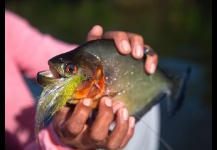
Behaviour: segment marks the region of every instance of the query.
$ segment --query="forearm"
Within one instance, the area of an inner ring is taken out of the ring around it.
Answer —
[[[17,64],[21,70],[25,71],[26,74],[31,77],[35,77],[38,71],[48,69],[47,60],[56,55],[70,50],[75,48],[77,46],[75,45],[71,45],[55,39],[49,35],[40,33],[37,29],[31,26],[27,21],[20,17],[8,11],[5,11],[5,40],[6,50],[12,55],[13,59]]]

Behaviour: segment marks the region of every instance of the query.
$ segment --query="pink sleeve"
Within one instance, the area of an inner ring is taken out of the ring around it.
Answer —
[[[36,76],[37,72],[43,70],[47,70],[48,66],[47,61],[52,57],[58,54],[74,49],[77,45],[70,45],[65,43],[61,41],[59,41],[46,34],[42,34],[36,29],[30,26],[27,21],[20,17],[7,10],[5,12],[5,31],[5,35],[6,41],[5,39],[6,50],[8,50],[14,60],[19,66],[29,77],[33,78]]]
[[[48,69],[47,60],[52,57],[56,55],[67,51],[75,48],[77,45],[70,45],[60,41],[56,40],[48,35],[42,34],[37,30],[29,25],[27,21],[11,12],[6,10],[5,13],[5,47],[7,59],[7,70],[8,76],[6,82],[7,82],[6,95],[6,107],[15,109],[11,112],[7,110],[7,129],[13,132],[15,132],[12,124],[16,123],[16,117],[22,110],[28,106],[32,106],[32,101],[29,100],[30,96],[28,92],[26,87],[23,86],[24,83],[21,79],[18,73],[17,68],[18,68],[25,72],[30,78],[35,78],[38,71],[44,70]],[[51,147],[52,150],[59,149],[69,149],[62,144],[58,139],[52,129],[50,127],[40,131],[39,136],[40,144],[32,144],[26,149],[33,149],[41,147]],[[18,102],[15,108],[13,95],[16,96]],[[23,88],[17,89],[14,85],[14,81]],[[9,76],[16,78],[16,81],[9,79]],[[24,140],[18,136],[19,139],[23,144],[25,139]],[[12,73],[16,73],[18,74],[10,74]],[[16,91],[10,91],[14,89]],[[13,92],[14,94],[10,94]]]
[[[61,143],[61,142],[57,136],[53,128],[53,124],[52,123],[46,128],[41,130],[38,136],[39,137],[39,141],[38,142],[40,143],[36,143],[34,142],[29,144],[25,149],[26,150],[42,149],[43,150],[73,150],[73,149],[68,147]]]

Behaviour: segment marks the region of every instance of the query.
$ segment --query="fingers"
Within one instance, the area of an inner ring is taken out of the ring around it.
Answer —
[[[145,65],[145,69],[148,73],[153,74],[155,72],[158,62],[158,56],[156,52],[149,46],[147,45],[145,45],[144,52],[145,53],[147,58],[146,59]]]
[[[132,52],[133,57],[137,59],[141,59],[143,57],[144,53],[143,47],[144,47],[143,37],[137,34],[124,32],[122,31],[108,31],[110,32],[106,32],[103,36],[103,38],[110,39],[114,39],[116,45],[119,51],[123,54],[128,54]]]
[[[124,148],[132,137],[134,133],[135,125],[135,118],[133,117],[129,117],[129,124],[128,131],[125,137],[120,146],[120,148]]]
[[[53,121],[53,123],[58,124],[56,125],[61,126],[65,121],[66,120],[69,118],[72,112],[72,109],[69,107],[64,107],[58,111],[55,115]]]
[[[87,98],[82,100],[78,103],[80,104],[76,106],[73,113],[69,119],[65,122],[65,124],[62,129],[63,134],[66,138],[70,139],[75,137],[80,134],[83,129],[91,111],[91,99]]]
[[[129,117],[128,111],[125,107],[125,103],[122,101],[113,101],[108,97],[103,97],[100,101],[98,113],[94,122],[91,127],[90,131],[90,135],[91,141],[95,141],[96,147],[100,148],[111,149],[118,149],[125,146],[132,136],[134,132],[134,127],[135,121],[134,117]],[[113,122],[114,120],[115,122],[115,126],[113,130],[109,131],[110,127]]]
[[[112,100],[107,97],[103,97],[100,102],[99,111],[95,120],[93,124],[92,125],[90,132],[91,139],[98,142],[102,141],[107,137],[109,129],[109,127],[114,118],[114,115],[112,107]]]
[[[132,52],[132,56],[136,59],[140,59],[143,58],[144,54],[144,48],[149,48],[151,47],[145,44],[144,45],[144,40],[142,36],[138,34],[125,32],[123,31],[109,31],[103,34],[103,29],[101,26],[97,25],[95,25],[89,32],[87,37],[87,41],[103,38],[108,39],[113,39],[120,53],[124,54],[128,54]],[[152,51],[152,54],[151,52],[147,53],[145,53],[147,57],[145,64],[145,67],[144,67],[147,73],[152,74],[155,72],[157,64],[158,64],[158,56],[156,52]]]
[[[86,41],[87,40],[88,41],[98,39],[100,39],[103,33],[103,28],[101,26],[97,25],[93,26],[93,27],[88,33]]]
[[[114,103],[112,105],[113,109],[113,112],[116,113],[118,109],[123,108],[125,107],[125,103],[122,101],[116,100],[112,102]]]
[[[110,149],[119,149],[120,147],[120,146],[124,140],[124,139],[127,134],[129,126],[128,123],[129,125],[129,116],[128,112],[126,108],[122,108],[118,110],[116,116],[117,117],[115,121],[116,121],[116,124],[114,130],[113,130],[108,138],[107,148],[108,147]]]
[[[80,100],[76,106],[73,112],[69,113],[70,111],[69,112],[70,107],[65,107],[60,110],[55,116],[53,122],[55,131],[56,131],[59,137],[61,137],[62,141],[63,141],[66,143],[71,140],[78,136],[83,130],[86,122],[92,109],[91,106],[91,99],[87,98],[86,99]],[[58,123],[61,122],[63,123]]]
[[[144,49],[143,51],[144,47],[144,44],[143,37],[137,34],[132,33],[128,33],[128,36],[130,40],[132,49],[132,53],[133,57],[137,59],[141,59],[144,55]]]
[[[79,101],[74,109],[71,108],[73,107],[64,107],[57,113],[55,115],[53,122],[53,127],[59,138],[62,143],[73,148],[78,148],[85,149],[92,148],[93,145],[94,147],[94,143],[88,142],[85,141],[90,141],[90,136],[88,130],[88,125],[85,124],[88,119],[92,110],[91,103],[92,105],[92,100],[88,98],[86,98]]]
[[[116,45],[120,53],[124,54],[128,54],[132,52],[132,56],[137,59],[141,59],[144,55],[144,46],[145,48],[149,48],[151,47],[145,44],[144,45],[144,40],[142,36],[134,33],[129,33],[121,31],[108,31],[110,32],[106,32],[102,37],[108,39],[114,39]],[[148,72],[146,73],[152,74],[155,72],[158,61],[158,57],[156,52],[154,51],[147,53],[145,53],[147,57],[145,64],[145,70]]]
[[[118,31],[109,31],[105,33],[104,32],[103,38],[110,39],[114,39],[116,45],[120,53],[124,54],[128,54],[132,51],[129,38],[128,37],[126,32]]]
[[[91,105],[91,99],[87,98],[79,101],[74,109],[71,107],[65,107],[56,113],[53,121],[53,125],[54,129],[58,136],[60,140],[63,143],[71,147],[75,147],[84,149],[93,148],[117,149],[122,148],[126,145],[132,136],[134,132],[135,119],[133,117],[129,117],[129,115],[124,102],[118,100],[114,101],[107,97],[103,97],[100,101],[98,113],[92,125],[90,126],[86,124],[92,110]],[[112,131],[109,130],[111,125],[115,120],[115,126]]]

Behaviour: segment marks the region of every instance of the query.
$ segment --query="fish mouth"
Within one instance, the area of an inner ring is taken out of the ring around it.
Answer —
[[[59,78],[63,77],[62,73],[58,71],[58,70],[54,64],[49,61],[48,60],[49,70],[51,75],[50,76],[52,75],[53,78]]]
[[[62,76],[60,72],[56,69],[55,65],[50,62],[48,62],[49,66],[49,70],[42,71],[38,72],[37,77],[37,82],[40,86],[45,87],[50,84],[54,84],[57,83],[57,84],[63,81],[64,81],[65,78]]]
[[[53,78],[59,78],[64,77],[54,68],[50,68],[50,70],[49,71]]]
[[[50,70],[46,70],[44,71],[38,72],[37,77],[36,79],[38,84],[43,87],[45,87],[50,84],[60,83],[60,82],[64,81],[64,78],[58,77],[60,78],[55,78],[51,71]]]
[[[105,91],[105,77],[103,71],[101,67],[96,67],[93,72],[89,72],[91,71],[88,69],[81,69],[79,70],[79,74],[80,74],[87,78],[86,79],[80,83],[70,97],[68,101],[68,103],[75,104],[80,100],[84,98],[91,98],[93,103],[92,106],[93,109],[98,107],[98,103],[100,98],[104,96],[106,96]],[[37,76],[37,81],[40,85],[44,87],[50,84],[63,84],[60,82],[65,82],[66,85],[67,83],[68,78],[64,77],[62,74],[54,64],[50,62],[48,62],[49,66],[49,70],[39,72]]]

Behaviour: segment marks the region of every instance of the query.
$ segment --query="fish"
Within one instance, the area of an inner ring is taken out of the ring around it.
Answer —
[[[148,74],[144,68],[144,63],[146,59],[146,55],[141,59],[134,59],[131,54],[125,55],[121,54],[117,49],[114,40],[108,39],[97,39],[99,40],[94,40],[84,43],[73,50],[60,54],[49,59],[48,62],[49,70],[41,71],[37,73],[37,83],[44,88],[38,101],[35,119],[35,134],[37,135],[41,124],[48,116],[52,116],[68,103],[69,104],[76,105],[78,101],[84,98],[92,98],[92,109],[97,110],[100,99],[105,96],[109,96],[114,100],[120,100],[124,101],[128,110],[131,115],[136,117],[136,121],[138,122],[140,118],[144,115],[156,104],[165,99],[167,100],[168,108],[168,115],[174,115],[179,110],[182,105],[185,95],[187,84],[191,70],[189,67],[184,71],[172,77],[167,74],[162,68],[158,67],[157,68],[154,74]]]

